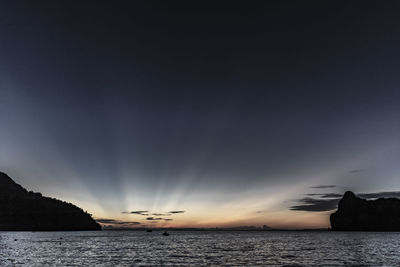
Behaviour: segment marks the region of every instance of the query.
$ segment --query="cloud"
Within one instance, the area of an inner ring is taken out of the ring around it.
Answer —
[[[295,201],[299,204],[289,207],[290,210],[299,211],[321,212],[326,211],[330,211],[336,209],[339,202],[343,195],[344,194],[334,193],[319,194],[311,193],[305,195],[308,196],[301,199]],[[389,198],[393,197],[396,198],[400,198],[400,191],[388,191],[386,192],[367,193],[363,193],[355,194],[359,197],[366,199]]]
[[[166,221],[172,221],[174,219],[167,218],[162,220]]]
[[[147,217],[146,220],[156,221],[157,220],[163,220],[163,218],[159,217]]]
[[[101,219],[96,219],[97,222],[104,223],[113,223],[118,222],[116,220],[112,219],[105,219],[99,218]]]
[[[128,221],[123,221],[112,219],[111,219],[100,218],[95,220],[98,222],[104,224],[113,224],[129,226],[135,225],[139,225],[141,224],[140,222]]]
[[[174,211],[170,211],[168,212],[172,214],[185,213],[185,211],[181,210],[175,210]]]
[[[400,191],[387,191],[385,192],[365,193],[357,193],[356,195],[359,197],[367,199],[384,198],[400,198]],[[320,198],[338,198],[340,199],[343,195],[344,194],[336,193],[327,193],[323,194],[305,194],[308,196],[317,196]]]
[[[185,211],[183,210],[175,210],[167,212],[156,213],[152,213],[150,214],[148,210],[138,210],[136,211],[124,211],[120,213],[125,214],[133,214],[145,216],[153,215],[154,216],[170,216],[174,214],[185,213]]]
[[[135,214],[144,216],[148,216],[148,214],[146,214],[150,211],[144,210],[139,210],[137,211],[124,211],[121,213],[126,214]]]
[[[368,193],[362,193],[356,195],[363,198],[371,199],[380,198],[400,198],[400,191],[386,191],[388,192],[384,192]]]
[[[147,215],[148,211],[131,211],[128,213],[132,214],[145,215]]]
[[[288,209],[298,211],[304,211],[317,212],[328,211],[333,210],[337,208],[337,205],[340,199],[336,198],[332,199],[319,199],[307,197],[299,200],[297,201],[301,204],[292,206]]]
[[[306,194],[306,196],[316,196],[322,198],[340,198],[344,195],[343,194],[335,193],[327,193],[323,194],[315,193],[309,193],[311,194]]]
[[[318,186],[313,186],[310,188],[321,189],[334,188],[337,186],[335,185],[320,185]]]

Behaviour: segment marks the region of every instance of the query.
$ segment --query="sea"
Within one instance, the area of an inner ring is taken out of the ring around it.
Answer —
[[[400,233],[308,231],[170,231],[170,236],[163,236],[161,231],[146,232],[142,231],[98,231],[94,232],[0,232],[0,266],[400,266]]]

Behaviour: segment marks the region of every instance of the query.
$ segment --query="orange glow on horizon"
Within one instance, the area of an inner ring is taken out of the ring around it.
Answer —
[[[326,228],[330,228],[329,219],[330,212],[309,212],[287,211],[282,211],[269,214],[264,214],[261,216],[248,217],[244,216],[237,216],[221,218],[220,216],[216,217],[203,214],[203,215],[198,214],[196,215],[181,214],[168,217],[172,219],[172,221],[147,221],[145,216],[138,215],[134,216],[119,216],[119,218],[94,216],[96,219],[105,218],[112,219],[123,222],[139,222],[140,224],[132,226],[126,226],[126,228],[210,228],[224,228],[244,226],[251,226],[260,227],[266,225],[274,229],[305,229]],[[109,223],[100,223],[103,225],[110,225],[117,228],[125,228],[122,225]]]

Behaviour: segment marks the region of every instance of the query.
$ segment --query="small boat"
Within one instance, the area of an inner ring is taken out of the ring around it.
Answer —
[[[170,235],[166,230],[163,234],[163,236],[169,236]]]
[[[152,232],[152,230],[151,229],[147,229],[146,232]]]

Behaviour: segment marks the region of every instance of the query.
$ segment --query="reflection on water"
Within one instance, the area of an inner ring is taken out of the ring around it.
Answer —
[[[171,231],[169,236],[163,236],[161,231],[146,232],[132,231],[104,231],[100,232],[0,232],[0,266],[19,266],[23,265],[36,266],[109,266],[116,265],[123,266],[186,265],[203,266],[217,265],[238,266],[344,266],[354,265],[371,266],[397,266],[400,262],[400,233],[352,233],[330,232],[251,232]]]

